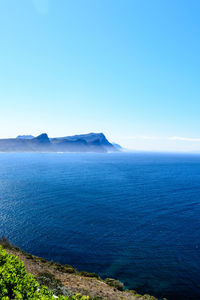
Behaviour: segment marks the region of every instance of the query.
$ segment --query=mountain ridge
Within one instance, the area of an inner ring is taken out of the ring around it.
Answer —
[[[0,139],[0,151],[3,152],[64,152],[100,152],[104,153],[109,152],[117,152],[120,150],[115,145],[109,142],[103,133],[96,133],[82,134],[70,136],[50,138],[48,137],[47,133],[42,133],[36,137],[29,135],[18,135],[16,138]]]

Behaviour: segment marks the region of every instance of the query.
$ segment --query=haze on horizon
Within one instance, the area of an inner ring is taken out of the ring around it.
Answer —
[[[1,37],[0,58],[0,95],[1,99],[0,114],[0,138],[14,137],[25,134],[37,135],[46,131],[50,137],[54,137],[94,132],[103,132],[109,140],[130,149],[140,150],[200,152],[200,87],[199,83],[200,73],[200,17],[200,2],[196,0],[189,1],[183,0],[169,1],[151,0],[78,0],[74,1],[62,0],[58,1],[52,0],[9,0],[0,2],[0,33]]]

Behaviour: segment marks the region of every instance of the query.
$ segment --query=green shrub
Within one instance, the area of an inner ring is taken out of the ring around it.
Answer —
[[[0,299],[5,300],[20,300],[18,299],[25,300],[55,300],[55,298],[52,291],[48,290],[47,287],[40,285],[31,274],[27,274],[25,267],[23,262],[19,260],[16,256],[8,254],[7,252],[0,247]],[[82,295],[78,294],[77,295],[68,297],[62,296],[57,297],[60,300],[85,300],[90,298]]]
[[[44,263],[48,262],[47,261],[46,259],[42,257],[38,257],[38,261]]]
[[[54,262],[54,265],[59,268],[63,266],[63,265],[57,262]]]
[[[65,288],[62,284],[62,283],[59,279],[55,278],[55,277],[52,273],[48,272],[41,272],[43,273],[39,273],[36,277],[36,280],[42,285],[46,286],[52,291],[54,295],[58,296],[59,295],[70,296],[73,294]]]
[[[71,266],[67,265],[65,265],[63,271],[63,272],[68,273],[72,273],[70,274],[74,273],[77,273],[77,270]]]
[[[121,291],[123,291],[124,288],[123,283],[120,282],[120,281],[110,278],[106,278],[105,281],[107,284]]]
[[[8,249],[12,249],[13,248],[13,244],[12,246],[8,239],[4,236],[3,235],[0,239],[0,244],[3,248]]]
[[[58,271],[63,272],[64,272],[65,266],[59,263],[56,262],[53,264]]]
[[[81,276],[94,278],[99,279],[101,278],[95,273],[90,273],[85,271],[81,271],[80,274]]]

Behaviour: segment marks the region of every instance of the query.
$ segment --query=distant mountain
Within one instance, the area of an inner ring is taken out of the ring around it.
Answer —
[[[49,138],[47,134],[44,133],[36,137],[31,136],[33,135],[21,135],[16,138],[12,139],[0,139],[0,151],[3,152],[64,152],[114,152],[119,151],[119,148],[115,146],[108,141],[103,133],[92,133],[79,135],[69,136],[57,138]]]
[[[31,139],[35,137],[31,135],[30,135],[18,135],[17,138],[20,139]]]
[[[49,138],[47,134],[45,133],[44,133],[40,135],[39,136],[32,139],[32,141],[33,141],[38,144],[45,145],[50,145],[51,143]]]
[[[99,150],[101,150],[100,152],[110,152],[117,151],[117,148],[116,148],[108,141],[103,133],[88,133],[90,134],[85,134],[79,135],[69,136],[51,139],[52,143],[61,145],[65,147],[65,145],[68,145],[68,147],[75,148],[77,147],[82,149],[83,150],[91,152],[99,152]]]

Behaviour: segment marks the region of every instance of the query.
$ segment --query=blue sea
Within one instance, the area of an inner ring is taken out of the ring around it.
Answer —
[[[9,238],[12,243],[33,254],[39,256],[65,264],[70,264],[81,270],[98,273],[102,277],[113,277],[123,282],[126,288],[134,289],[141,293],[149,293],[160,298],[165,297],[169,300],[195,300],[200,299],[200,155],[143,153],[88,154],[64,153],[0,153],[0,235],[4,235]]]

